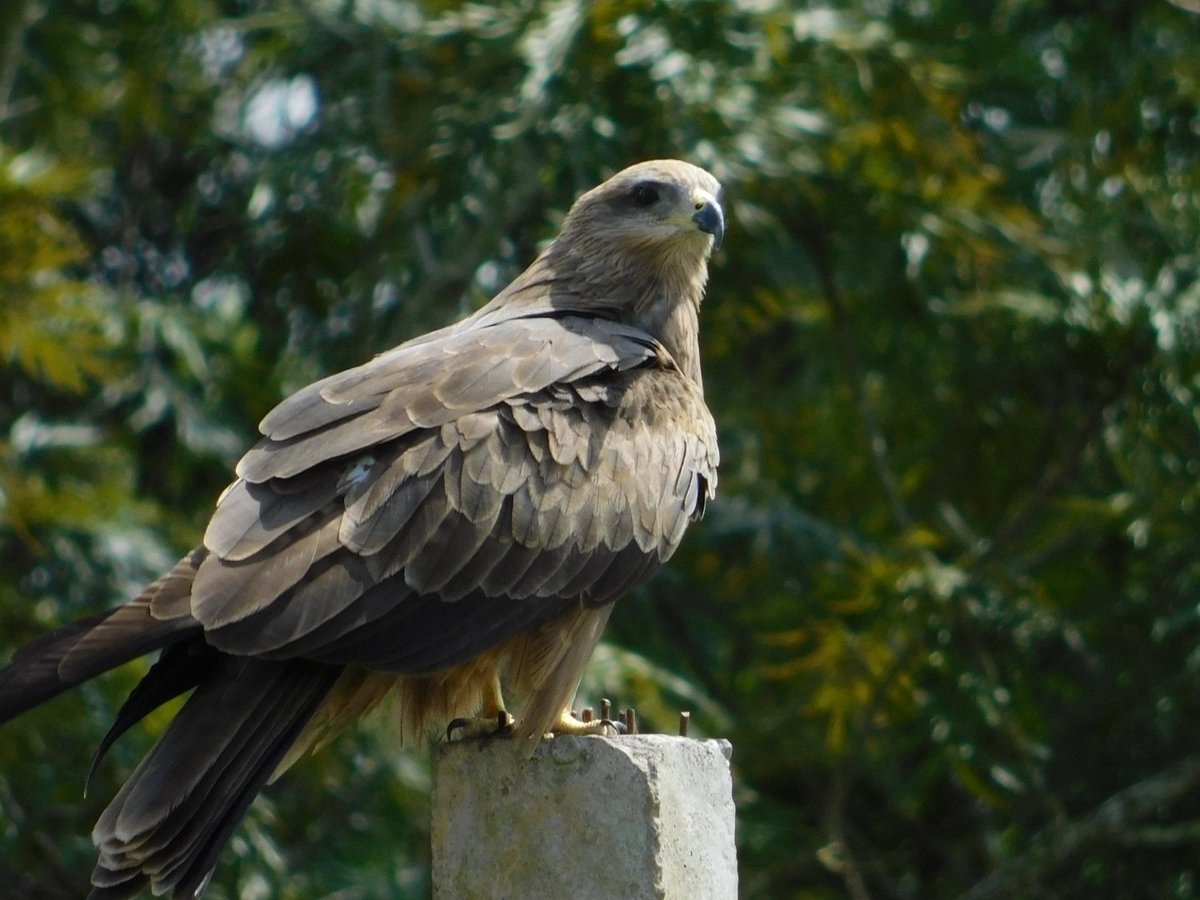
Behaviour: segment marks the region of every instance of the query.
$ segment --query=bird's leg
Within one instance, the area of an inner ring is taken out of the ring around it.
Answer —
[[[484,691],[479,714],[473,717],[461,717],[453,720],[447,725],[446,736],[448,741],[455,740],[455,732],[461,732],[460,739],[483,737],[503,736],[511,733],[514,721],[505,708],[498,674],[493,676]]]

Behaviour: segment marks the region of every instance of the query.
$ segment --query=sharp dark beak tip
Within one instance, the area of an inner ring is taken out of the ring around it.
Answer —
[[[714,239],[713,246],[714,251],[720,248],[725,234],[725,221],[723,212],[717,204],[708,201],[692,218],[701,231],[712,235]]]

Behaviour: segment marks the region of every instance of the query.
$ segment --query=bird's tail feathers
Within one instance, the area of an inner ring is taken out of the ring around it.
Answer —
[[[92,836],[100,851],[90,900],[116,900],[133,896],[148,884],[156,894],[168,893],[173,897],[193,897],[203,889],[220,853],[253,800],[324,699],[340,673],[340,667],[298,660],[283,662],[220,655],[166,731],[99,818]]]
[[[0,671],[0,724],[103,672],[200,631],[200,625],[186,613],[186,599],[203,551],[198,551],[183,558],[172,570],[149,586],[139,597],[127,604],[83,619],[36,638],[17,652],[8,667]]]

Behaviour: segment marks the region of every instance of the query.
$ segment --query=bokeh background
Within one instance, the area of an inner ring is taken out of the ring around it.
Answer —
[[[727,184],[730,226],[703,309],[705,380],[723,446],[720,496],[667,570],[619,606],[585,690],[638,708],[642,726],[667,730],[689,708],[698,732],[733,740],[744,898],[1191,898],[1199,893],[1200,847],[1200,7],[1196,0],[830,0],[819,5],[768,0],[503,0],[497,4],[347,0],[7,0],[0,7],[0,658],[43,629],[127,599],[194,542],[258,419],[288,391],[473,310],[531,260],[577,194],[633,160],[676,155],[708,167]],[[255,805],[219,867],[210,897],[369,900],[428,897],[429,748],[400,749],[386,723],[375,720],[299,766]],[[0,898],[79,898],[92,862],[90,824],[170,713],[158,714],[119,743],[82,798],[89,756],[144,664],[126,667],[0,730]]]

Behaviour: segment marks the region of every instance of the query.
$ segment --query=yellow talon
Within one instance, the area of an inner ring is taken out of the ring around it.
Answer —
[[[606,719],[594,719],[590,721],[583,721],[574,717],[569,710],[564,710],[556,724],[552,727],[550,735],[595,735],[614,736],[624,733],[625,729],[621,723]]]

